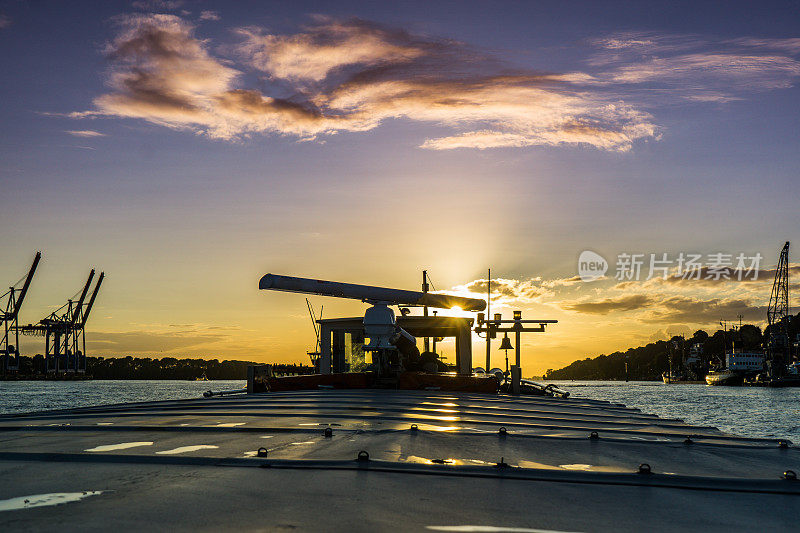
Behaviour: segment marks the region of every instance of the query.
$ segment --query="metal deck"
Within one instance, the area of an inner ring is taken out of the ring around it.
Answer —
[[[428,391],[326,390],[269,393],[218,398],[128,404],[0,417],[0,500],[41,494],[103,491],[63,505],[0,511],[0,528],[33,530],[90,530],[158,528],[202,530],[239,529],[390,530],[454,530],[457,525],[571,531],[704,529],[795,528],[800,482],[780,478],[786,470],[800,471],[799,451],[775,440],[744,438],[651,415],[619,405],[592,400],[502,396]],[[649,465],[652,473],[638,473],[641,463]]]

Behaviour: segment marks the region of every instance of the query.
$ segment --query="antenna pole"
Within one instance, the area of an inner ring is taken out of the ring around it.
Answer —
[[[422,275],[422,290],[423,294],[427,294],[429,289],[427,271],[428,270],[423,270]],[[430,339],[426,336],[424,339],[424,351],[426,352],[430,351]],[[428,307],[426,304],[423,308],[423,316],[428,318]]]
[[[491,325],[487,323],[486,342],[486,372],[489,372],[490,368],[491,348],[490,346],[491,344],[490,340],[491,336]],[[487,318],[491,319],[490,307],[491,295],[491,270],[490,267],[487,271]]]

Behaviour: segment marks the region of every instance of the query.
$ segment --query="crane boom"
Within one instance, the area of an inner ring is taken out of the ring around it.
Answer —
[[[10,318],[15,320],[18,316],[24,300],[41,257],[41,252],[37,251],[30,269],[18,297],[16,298],[15,305]]]
[[[93,306],[100,287],[102,282],[104,278],[104,272],[101,272],[88,303],[85,311],[82,316],[82,320],[80,325],[82,329],[87,322],[88,318]]]
[[[81,317],[81,310],[86,296],[88,292],[95,273],[95,269],[91,269],[90,273],[86,283],[77,302],[73,312],[73,315],[70,320],[72,324],[77,324]]]

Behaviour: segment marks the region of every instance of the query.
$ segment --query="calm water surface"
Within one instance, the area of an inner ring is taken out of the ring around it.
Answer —
[[[592,398],[616,402],[664,417],[680,418],[690,424],[716,427],[723,431],[743,436],[756,437],[784,438],[800,445],[800,388],[732,387],[714,387],[702,384],[665,384],[661,382],[568,381],[554,381],[574,397]]]
[[[195,381],[161,380],[87,380],[80,381],[0,381],[0,414],[91,406],[130,402],[196,398],[202,397],[203,392],[210,390],[216,391],[242,388],[246,386],[245,380]]]
[[[553,381],[569,391],[573,397],[598,399],[616,402],[664,417],[680,418],[691,424],[717,427],[724,431],[744,436],[784,438],[800,444],[800,388],[775,389],[748,387],[713,387],[697,384],[666,384],[653,382]],[[191,381],[133,381],[97,380],[80,382],[52,381],[0,382],[0,414],[139,401],[197,398],[206,390],[229,390],[245,387],[245,380],[195,382]]]

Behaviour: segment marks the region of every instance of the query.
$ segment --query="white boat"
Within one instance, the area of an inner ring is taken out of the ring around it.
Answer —
[[[726,369],[721,369],[719,370],[712,370],[707,374],[705,378],[708,385],[713,385],[736,386],[743,384],[745,373],[733,371]]]
[[[762,352],[748,351],[736,351],[726,352],[726,364],[725,368],[710,371],[706,376],[706,382],[710,385],[740,385],[744,382],[745,378],[755,376],[764,369],[765,356]]]

